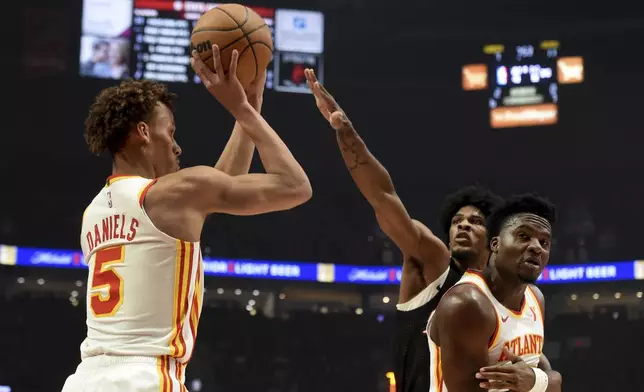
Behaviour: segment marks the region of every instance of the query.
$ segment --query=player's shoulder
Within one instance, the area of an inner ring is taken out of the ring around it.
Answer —
[[[454,324],[467,323],[478,323],[487,319],[494,319],[496,314],[493,305],[485,293],[480,288],[473,284],[464,283],[462,284],[457,284],[445,293],[440,302],[436,311],[441,317],[452,320]]]
[[[213,167],[200,165],[187,168],[157,178],[154,185],[150,190],[150,194],[154,194],[158,197],[169,198],[176,198],[192,192],[196,192],[205,187],[213,187],[213,185],[220,185],[219,189],[223,189],[224,182],[229,176]]]
[[[220,203],[227,199],[229,192],[233,185],[233,177],[213,167],[207,166],[193,166],[157,178],[153,186],[149,189],[145,198],[146,209],[152,206],[162,206],[170,210],[193,211],[202,214],[212,212],[210,207],[214,203]]]
[[[488,342],[498,326],[498,320],[495,309],[490,300],[484,292],[474,284],[462,283],[453,287],[443,296],[433,317],[431,328],[435,328],[432,336],[440,341],[439,345],[447,344],[451,341],[460,341],[469,344],[480,342]]]
[[[225,177],[226,174],[211,166],[199,165],[182,169],[176,172],[165,175],[157,179],[157,183],[163,185],[182,185],[201,182],[209,180],[213,178]]]

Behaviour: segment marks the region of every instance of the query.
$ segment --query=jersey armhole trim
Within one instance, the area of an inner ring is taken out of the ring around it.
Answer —
[[[149,182],[146,186],[143,187],[139,193],[139,197],[138,198],[140,207],[143,208],[145,198],[150,187],[156,183],[158,179],[153,179],[153,180]]]
[[[446,270],[436,279],[415,296],[407,302],[396,304],[396,310],[404,312],[412,311],[419,308],[423,306],[436,297],[436,295],[447,279],[450,271],[449,265]]]
[[[148,215],[144,204],[147,193],[151,186],[157,182],[157,179],[152,179],[145,185],[139,190],[138,197],[138,202],[144,217],[147,221],[157,233],[161,235],[166,243],[170,243],[174,244],[178,241],[194,244],[198,247],[199,241],[193,242],[173,237],[158,228],[156,225]]]

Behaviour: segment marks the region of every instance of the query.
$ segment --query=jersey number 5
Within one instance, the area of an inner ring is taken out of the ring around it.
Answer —
[[[100,250],[96,252],[92,274],[92,284],[91,289],[90,307],[95,317],[105,317],[114,315],[118,310],[122,303],[123,299],[123,282],[121,276],[112,268],[116,265],[124,263],[124,258],[125,246],[117,246]],[[105,288],[107,292],[105,296]]]

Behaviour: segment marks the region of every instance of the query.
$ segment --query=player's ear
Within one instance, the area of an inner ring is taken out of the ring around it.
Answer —
[[[497,236],[495,237],[493,237],[490,242],[490,248],[492,253],[497,253],[499,244],[499,237]]]
[[[146,144],[149,143],[150,139],[150,129],[146,122],[141,121],[137,123],[136,127],[136,131],[135,133],[137,138],[143,141],[145,145]]]

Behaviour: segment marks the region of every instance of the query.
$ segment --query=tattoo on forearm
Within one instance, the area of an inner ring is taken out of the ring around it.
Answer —
[[[350,129],[344,129],[337,132],[338,137],[346,164],[349,170],[352,171],[363,165],[367,165],[368,161],[362,150],[361,145],[362,144],[358,136],[353,129],[349,128]]]

